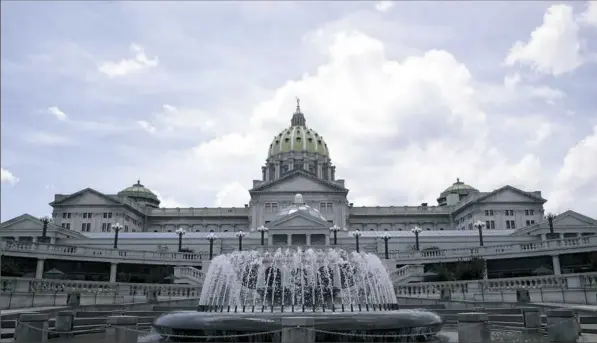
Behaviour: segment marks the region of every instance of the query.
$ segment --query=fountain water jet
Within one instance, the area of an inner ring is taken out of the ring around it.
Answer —
[[[214,307],[232,307],[253,306],[270,307],[291,306],[300,307],[304,306],[318,308],[336,306],[393,304],[397,302],[390,277],[381,261],[376,255],[356,252],[348,253],[340,249],[318,250],[280,249],[273,253],[262,253],[255,251],[241,251],[219,256],[213,259],[207,272],[199,303],[199,305]]]

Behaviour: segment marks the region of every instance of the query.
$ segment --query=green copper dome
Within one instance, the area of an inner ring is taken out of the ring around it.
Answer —
[[[315,131],[307,127],[306,126],[306,122],[297,100],[297,107],[291,121],[291,126],[284,130],[274,137],[269,147],[268,158],[283,153],[287,153],[292,151],[299,152],[317,153],[329,157],[329,153],[327,145],[322,136]]]
[[[148,206],[155,207],[159,207],[160,202],[157,196],[150,190],[142,185],[138,179],[136,184],[126,188],[118,193],[118,197],[127,197],[135,201],[140,203],[144,203]]]
[[[468,194],[476,192],[480,192],[478,190],[473,187],[462,182],[457,177],[457,181],[452,185],[443,191],[440,195],[440,197],[445,197],[449,194],[453,193],[460,194]]]

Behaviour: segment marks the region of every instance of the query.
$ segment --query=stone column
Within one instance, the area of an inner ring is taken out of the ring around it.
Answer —
[[[282,318],[282,325],[283,329],[281,343],[315,343],[315,332],[311,330],[314,325],[314,319],[306,317],[289,317],[285,318]]]
[[[318,161],[317,166],[317,177],[319,178],[323,178],[323,167],[320,161],[319,163]]]
[[[55,244],[56,242],[56,238],[55,237],[51,237],[50,240],[50,244]]]
[[[578,329],[577,320],[572,310],[564,309],[556,309],[554,310],[550,310],[546,312],[547,317],[548,335],[550,341],[558,343],[576,343],[579,334]]]
[[[559,255],[554,255],[552,256],[553,270],[555,275],[561,275],[561,271]]]
[[[138,335],[137,328],[138,318],[134,316],[108,316],[106,319],[106,323],[108,326],[105,333],[105,342],[118,343],[137,343],[138,339]]]
[[[311,245],[311,234],[309,233],[307,234],[306,235],[306,245],[309,246]]]
[[[291,234],[287,234],[287,244],[289,247],[292,243]]]
[[[117,263],[111,263],[110,270],[110,277],[109,282],[116,282],[117,270]]]
[[[269,181],[270,179],[270,171],[269,164],[267,164],[265,171],[265,180],[263,181]]]
[[[48,339],[48,322],[49,316],[48,314],[30,313],[24,313],[19,316],[17,328],[15,330],[15,343],[46,343]]]
[[[280,162],[275,162],[275,179],[279,179],[280,177]]]
[[[75,312],[73,311],[60,311],[56,314],[55,329],[57,333],[58,333],[60,337],[72,337],[73,335],[72,330],[73,332]]]
[[[44,268],[44,264],[45,260],[43,259],[38,259],[37,262],[36,273],[35,278],[37,279],[41,279],[43,278]]]
[[[488,323],[489,318],[487,313],[478,313],[473,312],[469,313],[458,313],[458,343],[491,343],[491,334]]]

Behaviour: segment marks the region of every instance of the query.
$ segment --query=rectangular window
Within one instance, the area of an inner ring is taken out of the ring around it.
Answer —
[[[493,210],[489,210],[490,214],[488,215],[493,216],[494,215],[494,211]]]
[[[104,212],[103,214],[103,218],[107,218],[107,212]]]
[[[271,203],[265,203],[265,211],[267,212],[271,212]]]
[[[65,223],[63,223],[61,224],[62,228],[65,228],[66,227]]]
[[[529,213],[531,216],[534,215],[534,210],[529,210]]]
[[[472,230],[473,227],[472,223],[469,223],[468,225],[468,229],[471,230]]]
[[[508,220],[506,220],[506,229],[510,229],[510,221]]]
[[[109,212],[108,214],[108,218],[112,218],[112,212]]]
[[[489,229],[490,229],[490,221],[486,221],[485,225],[486,223],[486,228]]]
[[[128,232],[129,228],[128,230],[128,225],[125,225],[124,230],[126,232]]]
[[[86,219],[87,217],[87,213],[83,213],[83,218]]]
[[[62,219],[63,217],[65,219],[67,215],[67,213],[63,213],[62,215]]]
[[[516,228],[515,223],[515,221],[513,220],[511,221],[510,222],[510,227],[511,229],[515,229]]]
[[[531,222],[531,225],[535,224],[535,221],[533,220],[529,221]]]
[[[70,230],[70,223],[66,223],[66,229]]]
[[[82,223],[81,227],[81,231],[83,232],[86,231],[86,223]]]
[[[491,229],[495,229],[495,221],[491,220],[493,221],[490,221],[491,227]]]
[[[88,213],[88,218],[92,218],[92,213]]]
[[[71,219],[69,218],[71,218],[71,213],[67,213],[67,218]]]
[[[106,223],[102,223],[102,232],[105,232],[106,230],[107,224]]]
[[[526,226],[530,226],[531,224],[530,225],[530,220],[526,220]]]
[[[275,203],[275,202],[271,204],[272,210],[272,212],[277,212],[278,208],[278,203]]]
[[[529,214],[529,210],[524,210],[525,214],[525,216],[528,216]]]
[[[86,228],[87,230],[85,231],[90,232],[91,224],[92,223],[87,223],[87,227]]]

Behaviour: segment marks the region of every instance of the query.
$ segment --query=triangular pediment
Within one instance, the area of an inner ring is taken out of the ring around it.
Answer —
[[[526,192],[517,188],[510,186],[505,186],[483,196],[478,199],[479,202],[488,203],[502,202],[509,203],[513,203],[520,202],[525,203],[534,202],[532,203],[541,202],[545,202],[545,200],[539,196],[531,193]]]
[[[597,225],[597,220],[591,218],[583,215],[579,213],[569,210],[562,213],[558,215],[553,221],[554,227],[559,225],[564,226],[588,226]]]
[[[31,215],[27,214],[24,214],[6,221],[0,224],[0,230],[24,230],[41,228],[43,225],[39,219]]]
[[[337,184],[328,181],[322,180],[308,173],[301,170],[296,170],[286,175],[281,178],[258,186],[252,189],[251,192],[278,192],[297,193],[320,192],[348,192],[345,188]]]
[[[311,216],[305,215],[301,213],[297,213],[279,219],[271,223],[270,226],[274,228],[285,228],[308,227],[328,227],[329,223]]]
[[[107,195],[90,188],[85,189],[67,196],[57,201],[52,202],[51,205],[67,205],[71,206],[82,205],[114,205],[121,204],[120,202]]]

